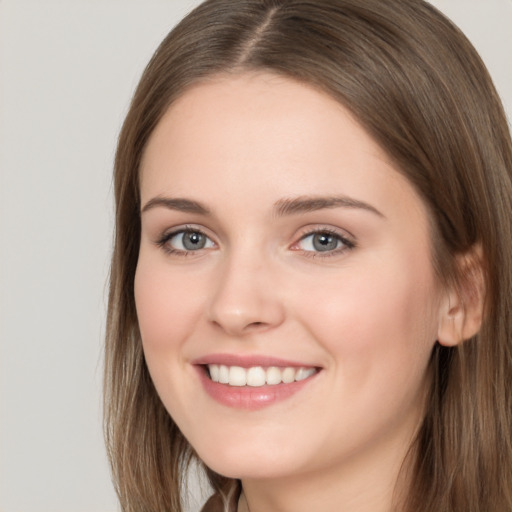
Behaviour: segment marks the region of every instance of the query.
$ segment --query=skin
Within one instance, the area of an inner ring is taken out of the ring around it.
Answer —
[[[276,511],[390,512],[398,473],[422,417],[429,358],[447,310],[448,295],[439,286],[432,264],[428,214],[422,200],[374,141],[338,102],[311,87],[267,73],[219,76],[190,89],[170,107],[151,136],[141,167],[142,238],[135,282],[135,298],[146,360],[157,390],[166,408],[205,464],[221,474],[242,479],[245,496],[239,507],[252,512]],[[322,369],[301,391],[287,399],[253,412],[221,405],[204,392],[192,360],[213,353],[270,356],[293,360]],[[339,206],[279,215],[274,205],[288,199],[335,195],[363,202],[371,208]],[[159,243],[165,235],[186,227],[201,231],[209,238],[205,248],[178,254],[180,236]],[[185,198],[206,205],[209,214],[181,211],[161,205],[143,208],[156,197]],[[314,229],[330,231],[349,240],[353,248],[340,242],[334,251],[316,252],[310,235]]]

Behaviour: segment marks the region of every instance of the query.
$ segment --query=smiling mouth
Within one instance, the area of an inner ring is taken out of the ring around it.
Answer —
[[[281,384],[290,384],[294,382],[302,381],[318,373],[319,369],[314,367],[281,367],[273,366],[267,367],[257,366],[245,368],[240,366],[231,366],[214,364],[205,365],[207,375],[213,382],[235,387],[252,387],[275,386]]]

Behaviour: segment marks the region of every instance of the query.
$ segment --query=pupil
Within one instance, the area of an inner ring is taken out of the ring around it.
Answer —
[[[316,250],[321,251],[327,251],[336,249],[337,245],[337,239],[333,236],[328,234],[322,233],[324,234],[318,234],[314,235],[313,240],[313,245]]]
[[[205,238],[202,234],[195,232],[189,232],[184,234],[183,241],[183,246],[188,250],[195,250],[200,249],[204,247],[206,242]]]

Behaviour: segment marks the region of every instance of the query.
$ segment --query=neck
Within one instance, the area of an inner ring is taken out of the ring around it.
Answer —
[[[321,471],[315,470],[303,472],[292,477],[253,480],[249,479],[242,480],[243,491],[239,503],[238,512],[308,512],[315,509],[325,512],[390,512],[396,509],[396,499],[407,486],[407,473],[404,463],[407,453],[407,446],[399,450],[394,446],[390,446],[386,449],[377,451],[335,467],[325,468]],[[406,460],[407,466],[411,460]]]

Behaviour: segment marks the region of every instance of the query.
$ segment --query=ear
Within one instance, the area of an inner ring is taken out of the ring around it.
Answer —
[[[438,331],[438,342],[445,346],[455,346],[470,338],[479,332],[482,323],[485,298],[485,284],[482,251],[479,243],[465,254],[458,256],[456,260],[457,284],[451,287],[446,291],[441,303]]]

